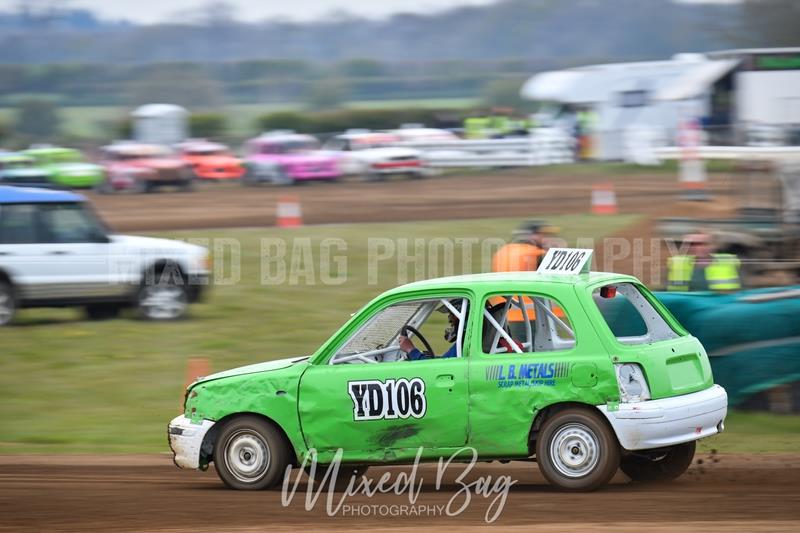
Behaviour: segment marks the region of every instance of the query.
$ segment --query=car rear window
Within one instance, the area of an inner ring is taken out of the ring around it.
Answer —
[[[618,283],[597,288],[592,292],[593,299],[612,333],[619,342],[630,345],[645,344],[677,338],[679,334],[673,330],[659,312],[648,300],[637,286],[631,283]]]

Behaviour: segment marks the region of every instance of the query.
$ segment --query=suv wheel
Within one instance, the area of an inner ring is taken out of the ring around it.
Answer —
[[[620,468],[632,481],[645,482],[670,481],[682,475],[690,466],[695,454],[696,443],[693,441],[688,443],[680,444],[661,451],[648,454],[632,454],[622,458]]]
[[[620,449],[615,436],[600,413],[595,413],[587,409],[571,408],[559,412],[546,420],[542,426],[536,442],[536,457],[540,470],[548,482],[564,490],[579,491],[588,491],[593,490],[607,483],[615,475],[620,463]]]
[[[8,324],[14,317],[16,313],[16,302],[13,290],[10,284],[0,281],[0,326]]]
[[[279,484],[290,461],[289,449],[282,434],[269,422],[259,417],[246,415],[238,417],[225,424],[217,436],[213,451],[215,467],[220,478],[229,488],[240,490],[257,490],[271,488]]]
[[[186,313],[188,306],[188,293],[185,280],[176,273],[169,275],[158,272],[153,275],[147,275],[139,290],[137,305],[140,315],[147,320],[173,320],[183,317]],[[161,279],[165,277],[170,279]]]

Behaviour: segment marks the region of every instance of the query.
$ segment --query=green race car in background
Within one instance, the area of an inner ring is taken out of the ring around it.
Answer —
[[[51,185],[50,176],[50,172],[42,168],[36,166],[36,162],[32,157],[16,152],[0,152],[0,185],[14,185],[30,187],[48,187]]]
[[[75,149],[59,147],[36,147],[21,152],[33,158],[39,166],[49,172],[52,183],[56,185],[73,188],[89,188],[97,186],[105,179],[105,172],[101,166],[86,162],[82,153]]]
[[[201,378],[187,388],[184,413],[168,424],[169,441],[179,468],[205,469],[212,460],[223,483],[234,489],[262,489],[278,485],[288,465],[304,465],[313,450],[321,466],[344,463],[348,474],[363,472],[368,465],[435,461],[470,447],[480,460],[535,460],[546,480],[565,490],[591,490],[606,484],[620,468],[635,481],[668,480],[680,476],[691,464],[697,440],[721,432],[727,411],[727,394],[714,380],[705,349],[636,278],[620,274],[588,272],[591,250],[551,249],[537,272],[479,274],[421,281],[390,290],[364,307],[312,355],[251,365]],[[634,313],[623,331],[605,313],[610,301]]]

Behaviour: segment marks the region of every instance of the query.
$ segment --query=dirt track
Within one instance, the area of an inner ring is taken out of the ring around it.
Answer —
[[[168,454],[150,456],[0,457],[0,530],[176,530],[187,531],[359,529],[366,528],[395,529],[435,525],[471,529],[481,526],[490,500],[475,495],[466,511],[458,516],[393,517],[379,516],[326,516],[323,494],[313,511],[304,510],[305,482],[301,482],[293,502],[284,509],[279,491],[249,493],[226,490],[213,472],[182,472],[173,467]],[[534,463],[478,464],[466,483],[482,476],[510,475],[519,482],[511,488],[505,507],[495,526],[529,531],[534,526],[543,531],[603,531],[682,530],[800,531],[800,455],[764,456],[698,455],[704,464],[695,464],[680,480],[664,485],[639,486],[631,484],[619,473],[611,486],[591,494],[569,494],[556,492],[544,483]],[[461,487],[454,481],[464,465],[452,465],[439,492],[435,490],[436,465],[425,465],[416,475],[424,484],[415,505],[446,505]],[[346,498],[347,505],[408,505],[408,494],[367,497],[362,495]],[[377,481],[383,472],[391,472],[393,480],[400,469],[372,468],[367,477]],[[334,493],[334,502],[338,502],[343,493]],[[455,500],[454,508],[460,507],[462,500]]]
[[[305,222],[310,224],[329,223],[509,217],[514,216],[536,217],[543,214],[586,213],[590,208],[591,185],[610,181],[609,176],[553,176],[535,175],[526,171],[501,171],[482,174],[438,176],[423,180],[396,179],[378,183],[350,181],[339,183],[314,183],[291,187],[244,187],[235,183],[222,184],[204,183],[193,193],[165,191],[146,195],[124,194],[102,196],[89,194],[101,214],[118,231],[133,231],[274,225],[277,199],[281,196],[291,195],[300,198]],[[615,181],[620,213],[697,214],[697,205],[678,201],[677,177],[666,173],[619,176]],[[710,182],[717,196],[728,188],[727,178],[717,176]],[[703,210],[718,209],[715,203],[703,203]]]

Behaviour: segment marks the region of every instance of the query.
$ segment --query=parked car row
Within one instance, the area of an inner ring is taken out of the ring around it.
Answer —
[[[189,192],[197,181],[239,180],[246,185],[274,184],[285,185],[314,180],[336,180],[344,176],[355,176],[375,182],[391,175],[403,175],[415,178],[427,176],[429,168],[421,151],[403,144],[409,140],[456,140],[456,135],[444,130],[417,127],[381,132],[354,130],[332,137],[323,146],[315,136],[287,131],[268,132],[251,139],[244,144],[243,157],[237,157],[227,145],[202,139],[191,139],[173,146],[150,144],[133,141],[116,141],[101,148],[96,164],[88,162],[78,150],[43,145],[19,152],[0,152],[0,184],[71,188],[94,188],[102,193],[129,191],[146,193],[169,185]]]

